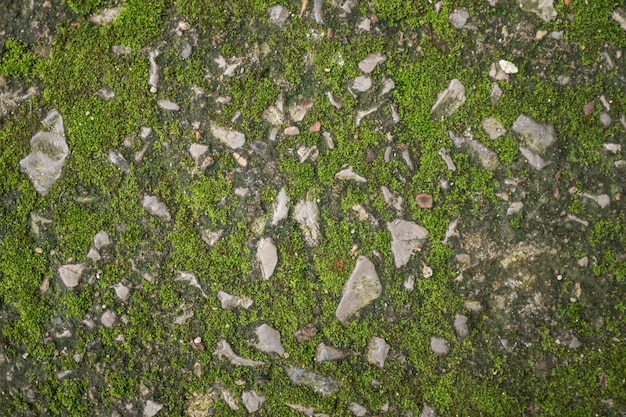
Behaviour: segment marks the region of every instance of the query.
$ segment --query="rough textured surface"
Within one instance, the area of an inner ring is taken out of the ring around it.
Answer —
[[[379,297],[382,291],[382,287],[374,265],[366,256],[359,256],[356,263],[353,271],[343,288],[341,300],[337,308],[335,315],[342,324],[347,325],[349,319],[374,300]]]
[[[53,184],[58,180],[61,175],[63,166],[66,158],[69,154],[69,149],[65,137],[65,132],[63,120],[60,114],[57,110],[51,110],[42,122],[42,124],[45,130],[39,131],[33,136],[30,142],[31,148],[31,153],[25,158],[20,161],[20,166],[30,179],[38,193],[42,195],[46,195]]]
[[[285,355],[285,350],[281,342],[281,336],[279,332],[275,329],[266,324],[263,324],[255,330],[258,340],[254,345],[257,349],[263,352],[268,353],[275,353],[282,357]]]
[[[531,118],[525,115],[520,115],[516,121],[512,124],[512,131],[519,135],[526,145],[530,150],[541,155],[556,141],[554,130],[552,126],[544,124],[540,124]]]
[[[439,93],[436,99],[435,103],[431,109],[431,117],[435,120],[440,120],[450,116],[465,103],[466,99],[465,94],[465,86],[457,79],[452,79],[447,89]]]
[[[269,279],[273,274],[275,269],[278,262],[278,254],[277,249],[273,242],[271,238],[262,238],[258,243],[256,259],[260,266],[261,271],[263,279]]]
[[[315,392],[324,396],[329,396],[334,394],[339,391],[340,385],[338,381],[319,375],[303,368],[292,366],[288,366],[284,368],[292,383],[298,385],[304,385],[310,388]]]
[[[391,248],[394,256],[395,266],[399,268],[407,264],[414,250],[421,247],[425,239],[429,237],[429,232],[423,227],[415,223],[400,219],[387,223],[387,228],[392,236]]]

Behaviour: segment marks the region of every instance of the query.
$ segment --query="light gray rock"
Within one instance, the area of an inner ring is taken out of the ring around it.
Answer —
[[[30,143],[31,147],[31,151],[29,155],[20,161],[21,170],[28,176],[37,192],[41,195],[46,195],[53,184],[60,178],[65,160],[69,153],[69,149],[65,137],[64,125],[63,120],[60,114],[57,110],[50,110],[42,123],[44,130],[38,131],[31,139]]]
[[[446,164],[448,170],[453,172],[457,169],[455,164],[448,152],[445,148],[441,148],[438,152],[438,153],[442,158]]]
[[[502,60],[497,61],[500,68],[504,73],[509,74],[513,74],[518,73],[518,67],[510,61],[504,60],[500,59]]]
[[[393,79],[389,78],[384,78],[381,85],[381,90],[379,94],[381,96],[382,96],[389,93],[390,92],[395,89],[395,83]]]
[[[594,200],[600,207],[600,208],[604,208],[608,206],[611,202],[610,198],[607,194],[595,195],[587,193],[583,193],[582,195],[587,198]]]
[[[325,21],[324,0],[313,0],[313,15],[316,22],[316,23],[321,25],[325,23]]]
[[[536,170],[540,171],[547,166],[551,164],[551,162],[547,162],[540,156],[536,154],[528,148],[520,146],[519,149],[522,154],[527,160],[529,164]]]
[[[367,360],[372,364],[382,369],[390,349],[390,345],[383,338],[377,337],[372,337],[368,343],[368,347]]]
[[[399,213],[403,213],[402,203],[403,205],[403,200],[402,196],[394,192],[392,192],[385,186],[381,186],[381,190],[386,203],[391,207],[395,209]]]
[[[441,120],[452,115],[460,106],[464,104],[466,100],[465,93],[465,89],[462,83],[457,79],[452,79],[447,89],[439,93],[435,103],[431,109],[431,116],[433,120]]]
[[[234,353],[233,349],[230,345],[226,340],[222,339],[223,340],[218,341],[216,349],[213,353],[213,355],[219,358],[224,358],[228,359],[231,364],[238,366],[258,367],[264,365],[264,362],[244,358]]]
[[[557,140],[552,126],[545,124],[541,124],[526,115],[520,115],[516,121],[512,124],[512,131],[519,135],[524,142],[527,148],[540,155],[543,155],[546,149],[552,145]]]
[[[524,205],[523,202],[512,202],[509,206],[507,210],[507,216],[515,215],[521,211]]]
[[[449,135],[456,147],[469,149],[467,150],[478,159],[482,167],[488,170],[494,170],[498,168],[500,162],[496,153],[478,141],[470,137],[466,137],[455,133],[449,130]]]
[[[196,143],[192,143],[190,146],[189,151],[192,157],[196,163],[197,164],[202,156],[208,151],[208,147],[209,146]]]
[[[87,258],[92,259],[90,260],[96,261],[101,259],[101,255],[99,253],[95,248],[91,247],[88,252],[87,254]]]
[[[110,24],[121,14],[122,8],[121,6],[113,8],[107,8],[101,9],[99,13],[90,15],[87,19],[91,22],[98,25]]]
[[[237,131],[230,129],[221,127],[211,122],[211,131],[212,135],[219,139],[219,140],[232,149],[237,149],[242,147],[245,143],[245,135]]]
[[[163,405],[159,403],[155,402],[151,400],[147,400],[144,408],[143,415],[146,417],[152,417],[156,415],[163,407]]]
[[[262,276],[265,280],[269,279],[273,274],[278,261],[278,256],[277,249],[273,242],[271,238],[261,238],[258,244],[256,259],[260,267]]]
[[[415,223],[400,219],[387,223],[387,228],[392,236],[391,248],[394,256],[395,266],[399,268],[405,265],[409,260],[414,250],[421,247],[424,242],[428,237],[429,233],[424,227],[420,226]]]
[[[111,310],[106,310],[102,315],[100,319],[102,325],[106,327],[107,328],[112,328],[116,322],[117,316],[115,312]]]
[[[492,82],[492,90],[490,96],[490,98],[491,104],[495,106],[499,101],[503,95],[503,91],[497,82]]]
[[[95,248],[97,249],[101,249],[111,244],[110,238],[107,232],[103,230],[101,230],[95,235],[93,240]]]
[[[80,263],[78,264],[69,264],[61,266],[58,271],[61,279],[64,284],[67,288],[72,289],[76,287],[79,283],[80,277],[85,268],[85,264]]]
[[[454,326],[457,335],[461,340],[469,335],[468,318],[467,316],[458,313],[455,315]]]
[[[456,29],[462,29],[468,21],[469,17],[469,13],[467,9],[463,8],[456,8],[451,13],[448,18],[449,23]]]
[[[178,111],[181,107],[176,103],[166,99],[162,99],[157,101],[158,106],[165,110],[172,111]]]
[[[449,353],[449,343],[446,339],[439,337],[432,336],[430,344],[431,348],[433,352],[439,355],[445,355]]]
[[[125,55],[132,53],[132,48],[126,46],[120,45],[114,45],[110,48],[114,54],[122,56]]]
[[[557,12],[553,4],[553,0],[520,0],[517,2],[522,10],[533,13],[540,17],[543,21],[548,22],[556,19],[557,15]]]
[[[386,62],[387,56],[379,52],[374,52],[369,54],[361,61],[360,61],[358,65],[359,69],[366,74],[373,72],[375,68],[378,64]]]
[[[154,196],[145,195],[143,201],[143,206],[146,211],[151,214],[162,218],[168,221],[172,218],[167,207],[158,197]]]
[[[326,345],[323,342],[317,345],[315,360],[317,362],[330,361],[334,361],[342,359],[346,355],[343,351],[337,348]]]
[[[149,51],[148,57],[150,66],[149,67],[148,85],[150,86],[150,93],[156,93],[158,88],[159,78],[159,67],[157,63],[156,64],[156,59],[160,53],[158,49],[153,49]]]
[[[424,405],[424,407],[421,412],[419,416],[420,417],[438,417],[439,415],[436,409],[435,408],[428,405]]]
[[[198,280],[195,274],[189,272],[181,271],[180,273],[179,271],[177,278],[175,278],[175,281],[181,281],[186,282],[190,285],[194,287],[199,289],[204,297],[208,299],[208,297],[200,285]]]
[[[217,230],[213,231],[208,229],[204,229],[206,230],[202,230],[201,235],[202,240],[208,245],[210,246],[214,246],[218,241],[221,237],[223,233],[223,230]]]
[[[294,209],[293,217],[300,225],[300,227],[304,235],[305,242],[311,247],[315,247],[319,245],[320,239],[319,216],[319,211],[316,200],[312,195],[310,191],[308,191],[304,199],[298,202]]]
[[[281,5],[275,5],[267,8],[268,17],[269,21],[274,24],[280,27],[284,27],[286,25],[289,18],[290,14],[289,10],[285,7]]]
[[[108,101],[114,98],[115,97],[115,93],[113,91],[103,88],[93,94],[101,98],[106,101]]]
[[[113,149],[109,149],[108,158],[111,163],[116,167],[121,170],[127,173],[130,173],[130,165],[124,157],[120,152]]]
[[[221,303],[222,308],[227,309],[235,309],[241,307],[247,309],[253,304],[253,300],[249,298],[244,296],[232,295],[222,291],[218,291],[217,296]]]
[[[337,318],[343,325],[347,325],[350,318],[359,311],[380,296],[382,292],[382,286],[373,263],[366,256],[359,256],[357,260],[353,271],[345,285],[342,292],[342,298],[338,306],[335,314]]]
[[[276,225],[283,219],[287,218],[288,214],[290,199],[286,192],[285,187],[282,187],[278,194],[274,208],[273,218],[271,224]]]
[[[360,405],[357,403],[350,403],[348,407],[349,411],[353,413],[356,417],[366,417],[368,414],[368,410],[364,407]]]
[[[484,131],[489,135],[490,139],[494,140],[502,136],[507,132],[504,126],[500,121],[493,117],[487,117],[482,120],[481,124]]]
[[[244,391],[242,394],[242,401],[245,407],[249,413],[253,413],[259,410],[262,405],[265,401],[265,397],[260,395],[256,391],[252,390],[250,391]]]
[[[288,108],[288,112],[291,119],[295,122],[301,122],[304,118],[309,110],[313,107],[313,101],[308,100],[304,100],[304,101],[297,103],[293,105]]]
[[[183,59],[184,60],[188,59],[191,55],[193,50],[191,45],[187,42],[185,42],[180,54]]]
[[[354,89],[360,92],[364,92],[368,90],[372,87],[372,80],[369,76],[365,75],[361,75],[354,79],[352,86]]]
[[[626,9],[622,7],[618,7],[612,12],[612,16],[615,21],[618,22],[622,29],[626,30]]]
[[[126,286],[120,282],[110,287],[114,289],[114,290],[118,298],[123,301],[127,301],[130,295],[130,289]]]
[[[285,352],[284,348],[281,342],[281,336],[279,332],[266,324],[263,324],[254,331],[258,338],[258,342],[252,346],[265,353],[275,353],[282,357],[284,356]]]
[[[607,113],[605,112],[601,112],[603,113],[600,113],[599,117],[602,124],[607,127],[611,125],[612,121],[612,120],[611,116]]]
[[[315,392],[324,396],[329,396],[334,394],[339,391],[340,385],[338,381],[317,374],[300,367],[286,366],[285,370],[293,384],[306,386],[310,388]]]
[[[337,179],[344,180],[353,180],[357,182],[361,182],[364,183],[368,181],[363,177],[359,175],[354,172],[352,166],[348,165],[340,171],[335,174],[335,178]]]

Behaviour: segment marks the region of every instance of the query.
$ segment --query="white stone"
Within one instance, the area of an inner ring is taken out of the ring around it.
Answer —
[[[505,60],[499,60],[498,63],[503,72],[507,74],[513,74],[518,73],[518,68],[516,65],[509,61]]]
[[[155,402],[151,400],[147,400],[146,405],[145,404],[143,415],[146,417],[152,417],[156,415],[163,407],[163,405],[159,403]]]
[[[258,338],[258,343],[254,344],[255,347],[261,351],[267,353],[275,353],[282,357],[285,355],[285,351],[282,345],[281,341],[281,337],[279,332],[266,324],[263,324],[254,331]]]
[[[449,353],[449,343],[446,339],[438,337],[433,336],[430,343],[431,349],[433,352],[439,355],[445,355]]]
[[[387,57],[383,54],[379,52],[375,52],[367,55],[358,65],[361,70],[362,71],[367,74],[371,73],[377,65],[386,61]]]
[[[289,18],[290,14],[289,10],[285,7],[281,5],[276,5],[268,8],[267,11],[270,22],[280,27],[284,27],[286,25]]]
[[[429,236],[429,232],[423,227],[415,223],[400,219],[387,223],[387,228],[390,232],[392,236],[392,241],[391,246],[394,257],[395,264],[397,268],[404,266],[409,260],[414,250],[421,247],[423,243]]]
[[[80,277],[82,273],[85,268],[85,264],[79,263],[81,264],[70,264],[64,265],[59,268],[59,274],[62,281],[66,287],[70,289],[74,288],[78,285]]]
[[[166,99],[162,99],[157,101],[158,106],[165,110],[172,111],[178,111],[181,107],[176,103]]]
[[[130,289],[126,286],[120,282],[110,287],[113,288],[115,292],[117,297],[121,299],[123,301],[127,301],[130,295]]]
[[[240,148],[244,145],[245,141],[245,134],[226,128],[221,127],[211,122],[211,131],[212,135],[219,139],[219,140],[232,149],[236,149]]]
[[[110,24],[121,14],[122,8],[121,6],[113,8],[107,8],[101,9],[99,13],[90,15],[87,19],[91,22],[98,25]]]
[[[342,170],[335,174],[335,178],[337,179],[344,180],[353,180],[357,182],[361,182],[364,183],[368,181],[363,177],[359,175],[354,172],[352,166],[348,166],[342,169]]]
[[[271,224],[276,226],[281,220],[286,219],[288,215],[290,199],[287,194],[285,187],[282,187],[278,194],[276,202],[274,206],[274,211],[273,218]]]
[[[309,247],[315,247],[319,245],[320,238],[319,217],[319,210],[316,201],[309,190],[306,195],[305,199],[299,201],[294,209],[293,218],[299,223],[304,236],[305,241]]]
[[[93,240],[95,248],[97,249],[101,249],[111,244],[110,238],[107,232],[103,230],[101,230],[95,235]]]
[[[115,312],[111,310],[106,310],[102,315],[100,320],[103,325],[107,328],[111,328],[114,326],[117,316]]]
[[[143,201],[143,206],[146,211],[151,214],[162,218],[168,221],[172,218],[167,207],[158,197],[154,196],[145,195]]]
[[[368,90],[372,87],[372,80],[369,76],[363,75],[361,75],[354,79],[352,86],[354,89],[360,92],[364,92]]]
[[[217,296],[221,303],[222,308],[227,309],[234,309],[240,307],[247,309],[253,304],[253,300],[249,298],[244,296],[232,295],[222,291],[218,291]]]
[[[372,337],[368,344],[367,361],[382,369],[390,349],[390,345],[383,338],[377,337]]]
[[[431,109],[431,117],[435,120],[441,120],[452,115],[460,106],[464,104],[466,100],[465,93],[465,89],[462,83],[457,79],[452,79],[447,89],[439,93],[436,99],[435,103]]]

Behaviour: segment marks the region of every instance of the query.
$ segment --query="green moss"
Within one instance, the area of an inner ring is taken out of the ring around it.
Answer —
[[[29,50],[29,46],[15,39],[8,39],[4,44],[4,50],[0,59],[0,75],[7,77],[17,78],[24,77],[30,79],[37,74],[42,61]]]
[[[77,13],[84,14],[88,14],[94,12],[99,8],[102,3],[102,0],[65,0],[70,7]]]

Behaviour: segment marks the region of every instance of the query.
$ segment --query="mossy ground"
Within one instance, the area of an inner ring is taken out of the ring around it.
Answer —
[[[613,415],[626,409],[626,348],[624,234],[623,183],[602,143],[610,141],[626,147],[624,129],[618,122],[607,128],[598,121],[599,105],[590,118],[581,111],[583,104],[603,94],[612,99],[612,115],[626,113],[624,71],[603,71],[598,64],[607,41],[615,48],[626,48],[626,34],[610,16],[612,1],[558,5],[559,20],[545,24],[505,0],[497,8],[486,8],[483,1],[446,1],[438,14],[429,2],[374,1],[371,10],[365,1],[345,20],[327,3],[328,26],[317,26],[309,16],[299,17],[300,2],[281,1],[294,12],[285,29],[267,24],[267,1],[204,2],[128,0],[115,23],[97,27],[85,15],[116,2],[67,0],[74,14],[60,24],[49,56],[37,57],[38,42],[5,41],[0,60],[0,74],[23,86],[35,84],[44,92],[22,103],[0,121],[0,197],[0,353],[11,362],[0,363],[3,378],[0,407],[5,415],[108,415],[130,404],[141,410],[144,390],[171,416],[185,415],[188,399],[219,381],[237,396],[252,387],[268,399],[258,415],[299,415],[284,403],[299,403],[336,416],[350,415],[346,405],[354,401],[377,413],[388,402],[394,414],[419,413],[424,404],[434,405],[442,415]],[[511,245],[526,240],[563,248],[563,253],[539,267],[547,280],[557,268],[567,279],[550,283],[553,310],[547,323],[532,317],[527,334],[505,326],[520,317],[489,310],[469,314],[463,307],[466,285],[459,283],[453,248],[441,243],[449,223],[459,217],[463,231],[477,231]],[[509,50],[486,50],[478,59],[467,54],[479,44],[498,44],[487,26],[477,35],[454,30],[446,17],[458,5],[493,21],[532,21],[537,29],[564,30],[568,42],[583,52],[567,50],[540,75],[532,65],[554,47],[549,42],[511,45]],[[61,178],[44,198],[38,195],[18,165],[29,152],[29,142],[49,108],[57,108],[63,116],[71,153]],[[495,116],[508,128],[521,113],[553,123],[560,141],[549,156],[555,164],[537,173],[517,153],[517,140],[512,134],[491,142],[479,127],[484,116]],[[383,283],[383,295],[345,329],[333,315],[358,253],[372,258]],[[385,223],[397,215],[379,196],[382,184],[405,198],[405,217],[429,229],[431,241],[402,269],[395,268]],[[269,224],[274,196],[283,184],[294,204],[309,191],[320,200],[322,240],[318,248],[307,248],[298,225],[290,218],[276,226]],[[274,143],[266,140],[270,127],[261,114],[282,92],[286,107],[307,98],[314,103],[299,126],[303,134]],[[454,149],[447,132],[469,130],[500,157],[501,167],[492,173],[462,151],[451,151],[457,170],[448,171],[438,149]],[[360,74],[357,64],[368,52],[384,51],[388,59],[371,74],[376,83],[389,76],[397,85],[390,98],[349,94],[349,81]],[[114,243],[89,268],[79,288],[68,292],[55,275],[59,264],[83,261],[97,231],[106,229]],[[242,131],[250,141],[268,142],[262,153],[244,148],[249,166],[241,168],[230,151],[212,138],[207,127],[197,132],[189,121],[214,122]],[[509,83],[503,83],[504,96],[496,106],[490,104],[489,64],[518,48],[526,48],[528,59]],[[281,364],[302,366],[341,382],[338,394],[328,399],[290,383]],[[454,116],[440,123],[430,120],[431,105],[452,78],[459,78],[467,88],[467,102]],[[280,330],[289,358],[272,360],[249,345],[254,327],[263,321]],[[270,234],[278,246],[280,260],[273,279],[264,282],[254,264],[256,241]],[[520,189],[534,197],[522,215],[506,219],[506,204],[496,197],[506,178],[520,178]],[[239,355],[267,362],[261,369],[235,368],[211,356],[219,339],[227,339]],[[109,149],[119,149],[129,162],[146,143],[137,137],[142,125],[154,129],[144,156],[125,174],[107,161]],[[383,370],[366,363],[363,356],[371,336],[383,337],[394,349]],[[251,55],[241,76],[220,79],[215,61],[219,54],[227,59]],[[202,173],[195,173],[188,145],[197,141],[208,145],[215,162]],[[149,93],[147,47],[160,47],[161,83],[157,94]],[[219,290],[251,297],[255,305],[249,310],[222,310],[215,294]],[[157,195],[171,209],[171,222],[148,216],[140,204],[144,194]],[[315,347],[321,341],[344,349],[350,354],[344,361],[314,363]],[[84,319],[98,320],[104,305],[129,321],[111,328],[85,326]],[[569,328],[584,344],[576,351],[555,343],[555,329]],[[346,162],[369,181],[365,184],[339,183],[334,176]],[[570,188],[594,193],[609,192],[615,201],[604,211]],[[458,341],[452,325],[456,312],[470,315],[471,336]],[[382,31],[358,34],[353,29],[362,17],[374,13],[380,18]],[[451,354],[439,357],[430,351],[430,338],[435,335],[451,340]],[[319,160],[300,163],[292,153],[300,145],[319,147]],[[333,136],[336,148],[329,150],[320,134],[305,132],[317,119]],[[587,80],[563,87],[554,82],[561,71],[586,74]],[[208,296],[176,279],[179,270],[194,272]],[[293,333],[310,322],[320,330],[309,342],[297,342]],[[110,286],[121,281],[133,286],[131,300],[121,303]],[[201,239],[201,228],[226,230],[214,248]],[[179,114],[166,116],[156,103],[165,97],[182,105]],[[434,195],[435,209],[419,209],[413,197],[422,191]],[[563,221],[563,210],[589,221],[588,231]],[[53,220],[36,235],[31,228],[31,212]],[[500,338],[530,342],[513,353],[503,350]],[[171,31],[181,16],[193,26],[193,33],[178,35]],[[360,203],[380,224],[360,220],[351,207]],[[354,113],[376,105],[380,109],[356,127]],[[217,415],[248,415],[243,408],[235,413],[223,401],[215,403]],[[102,88],[114,90],[116,98],[107,102],[93,94]],[[171,324],[188,307],[195,315],[183,325]],[[402,122],[393,126],[389,103],[396,103]],[[573,266],[584,255],[596,261],[586,270]],[[193,43],[194,53],[186,60],[179,56],[185,42]],[[233,189],[246,186],[259,196],[237,197]],[[110,48],[121,44],[131,48],[129,55],[115,55]],[[416,165],[412,171],[400,157],[406,148]],[[206,350],[193,349],[189,341],[200,335]],[[411,293],[402,284],[410,274],[417,278]],[[338,110],[328,102],[326,90],[344,105]],[[419,277],[424,264],[433,269],[431,278]],[[231,96],[231,105],[216,104],[217,96]],[[58,379],[57,371],[73,370],[72,378]],[[561,67],[567,60],[580,60],[576,69]],[[392,146],[391,162],[383,162],[386,147]],[[195,362],[204,368],[200,378],[193,373]],[[141,276],[146,272],[158,278],[152,284]],[[69,328],[72,338],[54,337]],[[547,370],[537,370],[540,361],[550,362]],[[203,89],[206,95],[197,98],[193,86]],[[573,303],[577,283],[583,294]],[[83,354],[81,364],[72,360],[74,353]],[[260,218],[261,232],[252,226]]]

